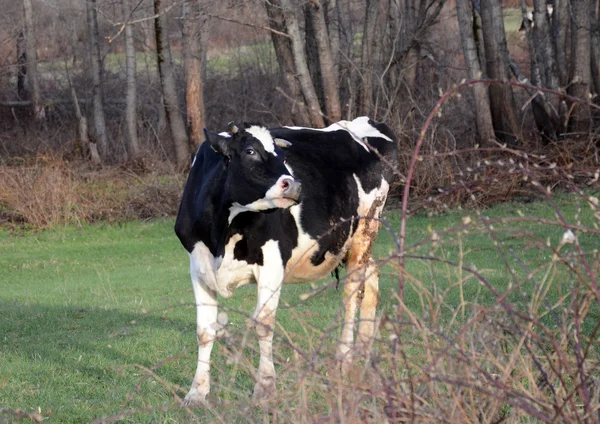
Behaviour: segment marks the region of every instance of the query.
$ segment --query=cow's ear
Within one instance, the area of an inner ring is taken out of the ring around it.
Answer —
[[[274,138],[274,141],[275,145],[281,148],[285,148],[284,149],[289,147],[293,144],[292,143],[284,139],[278,138]]]
[[[234,151],[233,145],[231,137],[226,137],[210,131],[204,128],[204,132],[206,140],[214,151],[219,154],[229,158],[233,155]]]

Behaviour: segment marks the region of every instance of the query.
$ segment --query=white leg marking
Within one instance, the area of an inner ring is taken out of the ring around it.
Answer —
[[[259,342],[260,352],[260,360],[256,384],[254,390],[254,400],[266,399],[275,394],[276,389],[275,385],[276,375],[272,355],[272,345],[276,311],[278,306],[284,275],[284,269],[277,240],[270,240],[262,247],[263,255],[263,266],[257,268],[258,294],[257,304],[254,316],[256,323],[256,331]]]
[[[210,357],[216,334],[217,310],[218,303],[217,303],[215,290],[208,288],[206,282],[200,279],[198,271],[199,265],[192,254],[190,256],[190,271],[195,299],[197,316],[198,361],[195,375],[190,389],[183,402],[182,406],[197,406],[203,403],[210,390]]]

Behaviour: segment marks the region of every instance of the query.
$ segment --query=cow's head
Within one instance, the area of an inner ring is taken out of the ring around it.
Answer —
[[[300,194],[300,182],[294,179],[285,163],[285,154],[283,150],[291,144],[287,141],[273,138],[266,127],[246,124],[242,129],[230,123],[230,132],[218,134],[204,130],[206,138],[214,151],[223,156],[227,169],[227,176],[225,189],[227,199],[233,204],[249,211],[258,211],[276,208],[286,208],[298,203]]]

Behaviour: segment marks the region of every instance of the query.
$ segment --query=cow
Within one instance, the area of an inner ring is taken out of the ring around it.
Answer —
[[[260,350],[260,359],[253,396],[257,400],[269,399],[275,392],[275,370],[272,357],[273,330],[282,284],[315,281],[327,276],[341,264],[346,266],[348,274],[345,284],[345,315],[338,351],[341,369],[345,372],[351,364],[353,353],[365,348],[375,334],[375,310],[378,299],[379,272],[372,257],[372,247],[379,229],[379,221],[394,174],[394,167],[397,162],[397,139],[389,127],[363,116],[350,121],[341,121],[321,129],[294,127],[267,128],[259,125],[230,126],[230,131],[219,134],[204,130],[206,139],[195,156],[185,187],[175,225],[175,232],[190,256],[190,271],[197,310],[198,364],[191,388],[183,401],[183,406],[198,406],[204,402],[210,389],[210,355],[216,335],[218,296],[231,297],[237,287],[256,282],[258,292],[256,308],[253,317]],[[356,345],[354,347],[354,318],[359,307],[361,317]]]

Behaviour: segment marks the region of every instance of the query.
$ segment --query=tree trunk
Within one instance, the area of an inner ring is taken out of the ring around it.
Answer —
[[[600,0],[596,0],[596,4],[592,6],[592,12],[590,16],[591,24],[591,55],[592,67],[591,67],[594,90],[597,95],[600,95],[600,15]]]
[[[98,149],[101,160],[106,160],[108,153],[108,139],[106,131],[105,117],[103,104],[102,75],[102,60],[99,42],[99,33],[97,23],[96,4],[96,0],[86,0],[86,9],[89,45],[89,58],[91,67],[93,87],[93,110],[94,136]]]
[[[329,9],[331,14],[327,23],[327,27],[329,36],[329,40],[333,61],[334,73],[339,79],[340,73],[339,64],[341,60],[340,54],[341,42],[340,38],[341,28],[339,2],[341,0],[329,0]]]
[[[186,108],[188,125],[190,129],[190,148],[194,153],[204,140],[205,114],[203,92],[203,82],[204,78],[203,69],[208,38],[208,31],[209,19],[205,12],[200,5],[200,0],[185,0],[184,5],[184,20],[183,45],[186,88]]]
[[[486,54],[487,74],[490,79],[505,81],[509,80],[508,63],[508,53],[501,4],[499,0],[481,0],[481,13],[484,44]],[[520,133],[519,122],[516,105],[511,87],[503,84],[491,84],[489,90],[490,106],[495,133],[498,139],[514,144]]]
[[[89,149],[91,162],[95,165],[99,165],[102,163],[98,152],[97,145],[94,141],[89,141],[88,130],[88,125],[86,116],[81,113],[75,88],[74,89],[67,65],[65,68],[67,79],[70,89],[71,99],[73,104],[75,115],[78,121],[78,131],[80,142]]]
[[[290,39],[284,36],[271,32],[271,37],[281,73],[285,84],[284,90],[288,99],[292,99],[292,120],[295,125],[304,126],[310,125],[310,121],[305,104],[297,99],[302,98],[302,91],[296,76],[294,61]],[[264,3],[269,21],[269,27],[283,33],[288,33],[284,14],[281,8],[274,5],[272,1],[266,1]]]
[[[190,157],[188,147],[188,141],[184,121],[178,107],[178,99],[176,85],[176,78],[172,60],[168,34],[167,16],[164,10],[161,6],[161,0],[154,0],[154,12],[157,17],[154,19],[158,67],[163,95],[163,102],[165,113],[173,141],[176,161],[178,167],[183,168],[188,164]]]
[[[485,46],[484,46],[482,26],[481,20],[481,16],[478,10],[473,7],[473,32],[479,60],[481,72],[482,72],[482,78],[487,78],[486,59]]]
[[[473,80],[481,78],[481,69],[473,34],[473,15],[472,8],[468,0],[456,0],[456,7],[463,52],[468,72],[469,79]],[[494,138],[494,133],[487,90],[485,85],[481,84],[475,84],[473,88],[475,103],[476,122],[479,141],[483,146],[489,145]]]
[[[23,0],[25,28],[24,32],[27,70],[27,77],[32,104],[32,108],[34,119],[39,119],[43,113],[40,103],[40,93],[39,80],[37,68],[37,57],[35,33],[34,29],[32,5],[31,0]]]
[[[321,78],[323,87],[324,101],[326,112],[330,121],[335,122],[341,120],[341,109],[339,95],[339,91],[333,56],[330,44],[325,20],[324,9],[321,4],[316,0],[308,3],[308,14],[311,20],[316,40],[320,71]]]
[[[534,0],[534,24],[532,30],[535,46],[540,62],[541,75],[543,80],[543,87],[555,90],[559,88],[559,81],[556,57],[556,53],[555,46],[552,40],[550,21],[547,11],[546,0]],[[557,108],[559,99],[553,96],[552,104]]]
[[[550,37],[548,26],[543,23],[544,19],[540,19],[542,28],[538,30],[533,30],[537,24],[533,23],[533,28],[527,25],[525,26],[526,36],[530,53],[530,80],[533,86],[551,88],[547,85],[554,85],[552,89],[558,89],[558,75],[556,69],[553,73],[550,67],[553,66],[551,62],[544,58],[544,55],[549,53],[546,42],[555,45],[549,40],[544,40],[544,37]],[[540,92],[532,98],[531,106],[536,125],[541,134],[551,140],[556,139],[556,136],[562,132],[562,122],[560,117],[560,98]],[[528,11],[527,5],[525,0],[521,0],[521,9],[524,17]],[[550,54],[554,54],[554,48],[550,47]],[[519,81],[524,82],[526,79],[519,76]],[[544,9],[543,13],[546,14],[547,10],[544,4]],[[513,68],[518,68],[516,61]],[[543,35],[546,28],[547,36]],[[556,66],[555,60],[553,65]]]
[[[319,104],[322,108],[325,105],[324,92],[322,77],[320,69],[321,68],[316,35],[313,20],[310,15],[310,3],[306,2],[302,10],[304,18],[304,42],[307,64],[309,72]]]
[[[572,60],[571,65],[569,92],[572,96],[588,101],[590,98],[591,64],[590,47],[591,42],[589,20],[590,4],[590,0],[579,0],[571,2],[571,35],[572,45],[571,56]],[[575,102],[571,116],[571,126],[573,131],[587,133],[591,127],[591,118],[590,107]]]
[[[133,31],[133,27],[130,23],[126,23],[125,32],[126,68],[126,110],[125,114],[126,122],[126,133],[127,133],[125,146],[129,160],[136,160],[139,156],[139,144],[137,132],[137,103],[136,74],[136,51]],[[130,0],[122,0],[122,6],[124,19],[129,19],[132,12]]]
[[[296,10],[292,5],[290,0],[281,0],[280,5],[283,6],[286,17],[286,21],[288,28],[288,33],[291,39],[293,57],[296,70],[304,98],[308,106],[311,123],[314,127],[319,128],[324,127],[324,122],[321,114],[321,110],[313,83],[310,77],[305,53],[299,26],[296,16]],[[279,5],[276,0],[271,0],[276,6]]]
[[[375,28],[378,16],[380,0],[366,0],[366,6],[361,47],[361,79],[362,79],[359,110],[360,114],[370,116],[372,112],[373,84],[373,78],[374,66],[373,61],[374,57],[373,52],[373,48],[375,33]]]
[[[569,9],[569,0],[555,0],[555,7],[553,11],[552,22],[552,30],[555,44],[557,63],[557,68],[561,87],[567,87],[569,71],[568,67],[569,59],[568,50],[569,52],[568,36],[570,24]]]
[[[17,52],[17,95],[20,100],[26,100],[27,96],[26,84],[25,82],[27,75],[27,57],[25,45],[25,39],[24,32],[20,31],[19,35],[18,35],[16,44]]]

